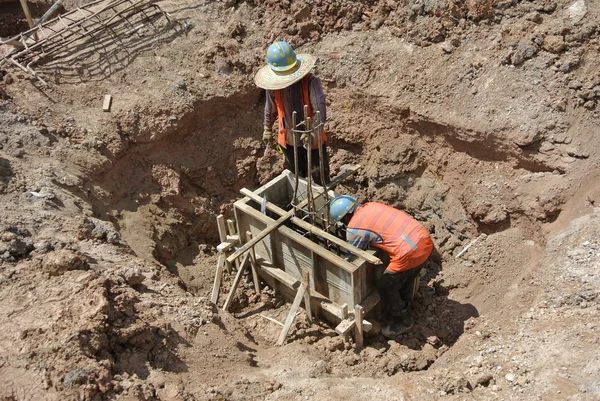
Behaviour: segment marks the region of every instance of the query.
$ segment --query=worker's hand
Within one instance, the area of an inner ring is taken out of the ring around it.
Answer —
[[[265,125],[262,137],[263,141],[268,142],[272,141],[273,137],[273,135],[270,128],[266,126]]]
[[[314,137],[313,134],[309,133],[303,133],[300,138],[303,144],[306,149],[312,149],[314,141]]]

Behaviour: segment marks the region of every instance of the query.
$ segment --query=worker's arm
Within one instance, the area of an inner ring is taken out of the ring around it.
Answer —
[[[312,110],[313,110],[313,115],[317,110],[320,111],[321,116],[321,120],[324,124],[326,121],[326,100],[325,95],[322,88],[321,82],[319,78],[313,75],[311,75],[309,82],[309,92]]]
[[[382,238],[378,234],[372,231],[368,230],[348,228],[346,235],[347,241],[352,245],[360,249],[366,249],[370,243],[382,243]],[[348,252],[346,256],[350,258],[354,256],[352,253]]]
[[[274,93],[270,90],[266,90],[266,98],[264,114],[264,127],[271,127],[275,121],[277,117],[277,110],[274,99]]]

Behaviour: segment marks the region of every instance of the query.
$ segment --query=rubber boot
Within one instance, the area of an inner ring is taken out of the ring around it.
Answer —
[[[385,337],[390,338],[394,338],[399,335],[404,334],[411,332],[414,328],[414,323],[410,306],[404,309],[406,310],[399,316],[395,316],[391,324],[383,328],[381,332]]]

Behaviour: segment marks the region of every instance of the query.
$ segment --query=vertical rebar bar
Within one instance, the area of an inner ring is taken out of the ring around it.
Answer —
[[[293,110],[292,117],[292,128],[293,142],[294,150],[293,148],[294,162],[294,175],[295,179],[293,197],[292,202],[292,206],[294,209],[297,204],[297,192],[299,183],[298,168],[298,153],[297,134],[296,130],[297,112]]]
[[[306,105],[304,106],[305,128],[305,135],[307,135],[306,141],[304,145],[306,149],[307,155],[307,187],[308,211],[310,219],[312,225],[314,225],[314,210],[315,210],[313,194],[312,189],[312,138],[311,133],[312,124],[311,117],[308,116],[308,106]]]

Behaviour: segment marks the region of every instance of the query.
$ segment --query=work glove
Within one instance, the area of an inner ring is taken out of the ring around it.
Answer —
[[[273,137],[273,135],[270,128],[266,126],[264,128],[263,135],[262,137],[263,141],[268,142],[272,141]]]
[[[314,135],[310,133],[303,133],[300,138],[301,141],[306,149],[312,149],[314,141]]]

